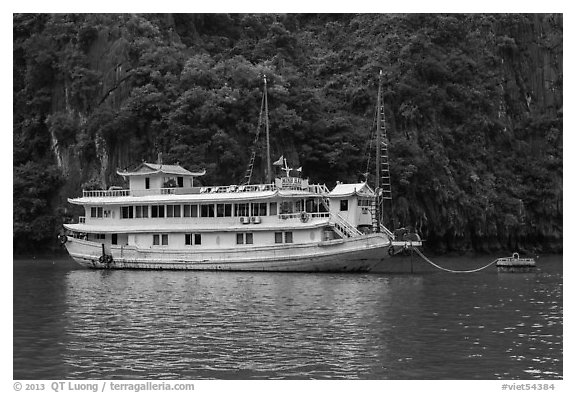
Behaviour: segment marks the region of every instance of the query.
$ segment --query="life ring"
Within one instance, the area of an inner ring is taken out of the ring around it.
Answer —
[[[304,221],[304,223],[308,221],[310,217],[310,215],[306,212],[301,212],[300,218],[303,223]]]
[[[59,240],[61,245],[64,245],[67,241],[67,236],[65,235],[59,235],[58,238]]]
[[[513,252],[512,258],[517,260],[518,258],[519,260],[519,254],[515,252],[514,254]]]

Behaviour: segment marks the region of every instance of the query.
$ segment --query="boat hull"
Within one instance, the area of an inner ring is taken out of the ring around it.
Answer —
[[[372,234],[359,237],[326,241],[317,243],[296,245],[283,245],[267,247],[244,247],[240,249],[220,249],[191,251],[187,250],[153,249],[141,249],[131,246],[106,246],[103,254],[102,244],[71,237],[67,237],[66,248],[73,259],[82,266],[95,269],[138,269],[161,270],[208,270],[253,271],[328,272],[367,272],[389,257],[388,250],[391,241],[383,234]]]

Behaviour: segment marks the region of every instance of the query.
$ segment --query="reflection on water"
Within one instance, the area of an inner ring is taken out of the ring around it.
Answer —
[[[466,275],[435,273],[415,275],[247,273],[212,272],[98,271],[78,269],[69,261],[14,261],[14,379],[113,378],[203,379],[342,378],[379,379],[521,379],[562,377],[562,278],[561,257],[540,262],[540,272],[528,274],[506,274],[489,271]]]

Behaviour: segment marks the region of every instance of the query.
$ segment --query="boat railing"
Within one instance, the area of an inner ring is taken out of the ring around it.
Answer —
[[[83,190],[83,197],[123,197],[130,196],[137,197],[155,195],[178,195],[195,194],[218,193],[233,193],[252,192],[275,191],[279,188],[275,183],[269,184],[240,185],[218,186],[188,187],[161,188],[132,190],[128,189],[96,190]],[[317,184],[304,186],[297,184],[283,184],[280,189],[289,190],[308,191],[312,193],[324,195],[329,193],[328,188],[324,185]]]
[[[254,184],[252,185],[239,185],[221,186],[205,187],[203,192],[210,193],[217,193],[246,192],[269,191],[276,191],[276,184]]]
[[[387,228],[382,224],[380,224],[380,226],[381,232],[385,233],[393,240],[395,237],[393,233]]]
[[[123,189],[121,190],[83,190],[83,197],[113,197],[126,196],[130,196],[131,192],[131,190]]]
[[[348,237],[352,237],[361,236],[362,233],[341,216],[338,212],[335,214],[329,214],[332,219],[332,223],[333,225],[341,235]]]
[[[329,190],[324,184],[314,184],[308,186],[308,191],[318,194],[329,194],[330,191]]]

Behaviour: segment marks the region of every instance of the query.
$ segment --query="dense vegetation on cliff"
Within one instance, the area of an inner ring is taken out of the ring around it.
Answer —
[[[367,147],[373,125],[378,73],[382,69],[394,199],[393,220],[396,226],[414,226],[431,247],[437,250],[506,250],[561,251],[562,243],[562,15],[388,15],[384,14],[336,15],[274,15],[180,14],[172,15],[24,14],[13,16],[14,126],[14,245],[17,253],[51,246],[62,222],[77,214],[65,199],[79,194],[82,188],[122,185],[114,171],[147,160],[153,162],[160,151],[166,163],[178,162],[189,169],[207,168],[204,184],[237,184],[242,180],[256,132],[264,73],[268,80],[273,158],[283,154],[294,167],[303,166],[306,178],[332,186],[337,181],[359,181],[367,167]],[[262,176],[262,153],[256,166],[256,177]]]

